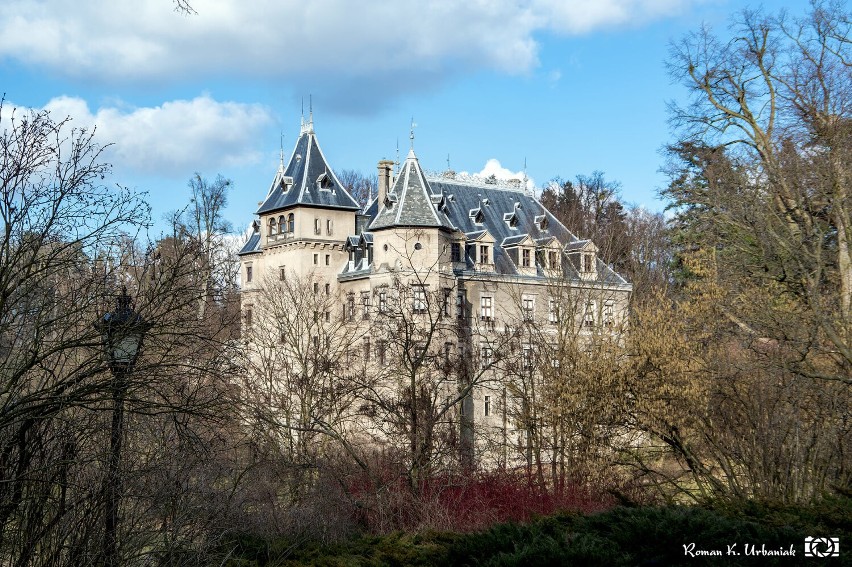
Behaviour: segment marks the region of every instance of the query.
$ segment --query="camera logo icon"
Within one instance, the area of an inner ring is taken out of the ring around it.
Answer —
[[[839,557],[839,538],[835,537],[811,537],[809,536],[805,538],[804,553],[805,557]]]

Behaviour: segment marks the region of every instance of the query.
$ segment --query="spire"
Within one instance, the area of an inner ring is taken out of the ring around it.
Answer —
[[[284,135],[283,130],[280,134],[280,169],[284,170],[284,148],[283,143]]]
[[[304,112],[304,99],[302,96],[302,116],[301,121],[300,134],[310,133],[309,134],[314,133],[313,115],[312,108],[312,95],[309,95],[309,112],[308,119],[309,120],[305,121]]]
[[[415,135],[414,130],[417,125],[414,121],[413,117],[413,115],[411,119],[410,136],[410,149],[413,153]]]

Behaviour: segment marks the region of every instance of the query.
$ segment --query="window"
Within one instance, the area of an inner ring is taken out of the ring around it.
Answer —
[[[379,299],[378,303],[379,313],[383,313],[387,312],[387,293],[386,289],[381,289],[379,292]]]
[[[312,337],[312,341],[314,349],[319,349],[319,337],[315,335],[315,336]]]
[[[318,265],[319,261],[319,254],[315,254],[317,253],[313,254],[313,263],[314,265]]]
[[[605,301],[603,308],[602,318],[604,326],[611,327],[614,323],[614,301]]]
[[[425,287],[422,285],[412,285],[413,297],[413,303],[412,305],[414,313],[426,313],[428,305]]]
[[[481,245],[479,248],[479,263],[484,264],[490,263],[489,260],[489,246]]]
[[[548,266],[550,269],[554,269],[558,267],[558,255],[556,251],[548,251]]]
[[[415,343],[413,350],[413,361],[416,363],[422,362],[425,357],[426,351],[425,347],[423,343]]]
[[[326,295],[330,295],[330,285],[331,284],[327,283],[325,285],[325,293]]]
[[[330,256],[331,255],[327,254],[325,256],[325,265],[328,266],[330,265]]]
[[[279,280],[282,281],[286,280],[286,267],[282,265],[279,269]]]
[[[365,337],[364,342],[364,361],[367,363],[371,362],[370,361],[371,349],[370,339],[369,337]]]
[[[327,233],[329,236],[333,234],[333,223],[332,219],[327,219],[326,225]]]
[[[493,350],[490,346],[485,346],[481,348],[481,356],[482,368],[486,369],[492,364],[493,360]]]
[[[486,321],[493,321],[493,298],[490,296],[482,296],[480,301],[481,303],[481,320]]]
[[[361,293],[362,315],[363,319],[365,320],[369,319],[370,295],[371,294],[367,291]]]
[[[451,243],[451,262],[462,262],[461,255],[461,243]]]
[[[325,322],[330,322],[330,311],[326,311],[325,310],[324,315]]]
[[[269,219],[268,228],[268,236],[271,236],[270,237],[274,235],[276,230],[276,222],[274,218]]]
[[[594,302],[587,302],[585,310],[583,324],[584,327],[594,327],[595,323],[595,307],[596,307]]]
[[[548,322],[553,323],[559,323],[559,305],[556,299],[551,298],[549,301]]]
[[[451,359],[452,355],[453,347],[454,346],[452,342],[447,342],[444,346],[444,360],[446,365],[451,365]]]
[[[452,292],[452,288],[443,288],[441,311],[441,315],[449,318],[450,312],[449,303]]]
[[[534,362],[533,349],[531,345],[524,345],[522,353],[522,367],[527,370],[534,368]]]
[[[378,340],[376,347],[376,354],[379,364],[383,366],[386,364],[386,341],[382,340]]]
[[[251,266],[247,266],[246,269],[246,283],[251,283],[253,279],[253,267]]]
[[[588,253],[583,253],[580,257],[580,271],[584,273],[589,273],[595,271],[594,262],[594,254]]]
[[[314,294],[318,294],[319,292],[319,283],[315,282],[313,284],[313,290]]]
[[[349,321],[353,321],[355,317],[355,300],[354,293],[350,292],[347,296],[347,304],[345,309],[346,313],[346,317]]]
[[[522,296],[522,310],[523,320],[528,321],[532,321],[534,318],[535,301],[533,297],[527,296]]]
[[[315,222],[314,231],[315,235],[320,235],[321,233],[321,222],[319,218],[314,218]]]
[[[466,295],[464,291],[458,291],[456,299],[456,314],[458,318],[462,319],[466,318]]]
[[[522,267],[523,267],[527,268],[531,266],[531,257],[530,250],[526,248],[525,248],[523,249],[522,250]]]
[[[490,416],[491,412],[491,397],[490,395],[486,395],[485,397],[484,395],[484,416]]]
[[[245,322],[246,327],[251,327],[252,325],[253,316],[253,312],[251,307],[247,307],[244,314]]]
[[[294,213],[290,213],[288,216],[288,232],[290,233],[294,233],[295,231],[295,220]]]

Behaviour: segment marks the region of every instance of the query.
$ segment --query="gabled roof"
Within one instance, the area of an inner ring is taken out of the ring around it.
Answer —
[[[369,226],[369,230],[373,231],[379,229],[393,227],[438,227],[453,230],[453,226],[446,215],[444,201],[440,193],[433,194],[416,157],[412,148],[409,153],[405,163],[392,188],[388,193],[385,203],[380,203],[377,215]]]
[[[594,251],[598,250],[592,241],[588,239],[579,240],[569,243],[565,246],[565,252],[572,252],[590,249]]]
[[[533,239],[527,234],[521,234],[517,235],[504,238],[501,244],[504,248],[524,244],[530,245],[534,244]]]
[[[483,239],[486,235],[490,235],[487,230],[477,230],[479,231],[474,231],[466,233],[465,232],[465,236],[468,242],[474,242]]]
[[[555,243],[558,248],[560,242],[553,236],[546,236],[541,238],[535,239],[536,244],[539,246],[549,246]]]
[[[355,210],[360,208],[358,204],[346,190],[337,178],[327,161],[318,143],[313,127],[313,122],[311,118],[308,123],[303,125],[288,165],[284,167],[283,158],[266,198],[257,211],[257,215],[299,205]]]

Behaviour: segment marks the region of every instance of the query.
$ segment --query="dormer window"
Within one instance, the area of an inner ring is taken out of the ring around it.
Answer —
[[[482,244],[479,248],[479,264],[486,264],[490,263],[490,247]]]
[[[316,183],[318,188],[322,190],[330,190],[333,184],[329,175],[327,171],[318,176]]]
[[[476,208],[469,211],[469,218],[471,218],[475,224],[482,224],[484,221],[484,215],[480,208]]]
[[[252,230],[255,234],[260,232],[260,223],[256,220],[252,222]]]
[[[539,230],[547,230],[549,223],[548,219],[546,215],[537,215],[534,220]]]
[[[504,214],[504,219],[509,227],[515,229],[518,225],[518,219],[517,215],[515,211],[508,213]]]
[[[531,267],[531,251],[527,248],[522,249],[521,264],[522,267],[527,268]]]
[[[580,273],[591,273],[595,271],[595,261],[593,253],[582,253],[580,256]]]
[[[548,268],[553,269],[557,268],[559,266],[558,257],[558,253],[555,251],[549,251],[547,255],[548,257],[548,262],[547,264]]]

